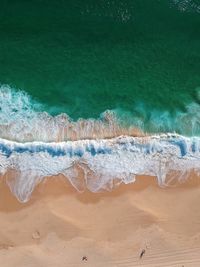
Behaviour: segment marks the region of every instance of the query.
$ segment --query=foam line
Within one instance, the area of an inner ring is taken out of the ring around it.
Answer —
[[[63,174],[78,191],[82,191],[86,188],[93,192],[97,192],[101,190],[109,190],[113,188],[116,183],[127,183],[135,182],[135,175],[145,175],[156,176],[159,185],[163,186],[167,184],[167,176],[174,174],[174,179],[182,180],[187,178],[187,174],[193,169],[198,175],[200,172],[200,138],[196,137],[190,138],[178,135],[167,134],[144,137],[135,137],[123,136],[111,139],[87,140],[81,140],[55,143],[33,142],[21,143],[0,139],[0,172],[3,176],[7,171],[12,173],[7,180],[8,185],[16,197],[22,202],[28,201],[36,185],[45,177]]]

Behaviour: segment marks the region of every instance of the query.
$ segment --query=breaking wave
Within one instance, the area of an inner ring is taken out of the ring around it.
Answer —
[[[80,119],[76,121],[72,120],[67,114],[63,113],[56,116],[53,116],[46,112],[47,108],[41,104],[36,102],[28,95],[24,92],[10,88],[7,84],[0,86],[0,138],[20,142],[30,142],[34,141],[51,142],[59,142],[71,140],[98,139],[113,138],[121,135],[134,136],[145,136],[147,132],[152,134],[157,133],[175,132],[182,135],[191,136],[200,136],[200,105],[197,103],[192,103],[186,107],[186,112],[178,111],[172,115],[169,111],[148,110],[144,104],[138,103],[131,112],[118,109],[112,110],[108,110],[101,114],[100,119]]]
[[[141,135],[142,133],[132,125],[127,127],[122,127],[119,120],[118,120],[114,111],[108,111],[104,112],[99,119],[80,119],[76,121],[71,120],[69,116],[64,113],[57,116],[52,116],[46,112],[41,112],[45,107],[30,98],[25,92],[16,90],[6,85],[2,85],[0,88],[0,137],[6,139],[21,142],[38,141],[49,142],[54,141],[58,142],[70,140],[90,139],[101,138],[109,138],[118,136],[123,134],[130,135]]]
[[[159,185],[166,185],[174,179],[180,181],[185,180],[190,171],[194,171],[200,175],[200,138],[187,138],[180,135],[167,135],[144,137],[130,137],[124,136],[112,139],[92,140],[84,140],[55,143],[45,143],[41,142],[21,143],[0,139],[0,174],[3,175],[8,172],[7,183],[13,193],[19,201],[24,202],[28,201],[32,192],[37,184],[42,181],[44,177],[61,174],[65,176],[78,191],[82,191],[86,188],[94,193],[103,190],[110,190],[115,186],[121,183],[127,184],[134,182],[136,175],[145,175],[156,176]]]
[[[78,191],[83,191],[87,189],[93,192],[104,190],[110,190],[121,182],[126,184],[134,182],[136,175],[145,175],[156,176],[159,185],[166,185],[175,180],[182,181],[186,179],[190,171],[194,171],[200,175],[200,137],[194,136],[200,134],[200,108],[198,104],[191,104],[185,113],[178,112],[172,119],[169,113],[152,112],[147,121],[145,112],[140,105],[135,109],[135,116],[125,112],[120,114],[119,110],[104,112],[100,119],[81,119],[73,122],[65,113],[57,116],[52,116],[46,112],[40,111],[45,109],[42,105],[31,99],[25,92],[14,90],[5,85],[0,87],[0,176],[8,173],[6,181],[14,195],[22,202],[28,201],[36,185],[45,178],[61,174],[65,176]],[[166,130],[186,133],[192,135],[188,137],[177,134],[160,134]],[[150,135],[144,134],[147,129],[159,133]]]

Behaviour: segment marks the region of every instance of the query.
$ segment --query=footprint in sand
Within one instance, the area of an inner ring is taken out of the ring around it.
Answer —
[[[32,238],[35,239],[40,239],[41,236],[39,231],[37,230],[32,234]]]

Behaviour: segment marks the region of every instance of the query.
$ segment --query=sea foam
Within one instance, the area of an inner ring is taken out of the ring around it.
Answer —
[[[0,88],[0,137],[9,140],[21,142],[37,141],[50,142],[54,141],[57,142],[71,140],[73,140],[103,138],[109,138],[121,135],[142,135],[142,131],[138,130],[133,124],[128,127],[122,127],[114,111],[109,110],[102,113],[99,119],[80,119],[74,122],[67,114],[63,113],[56,116],[53,116],[44,111],[45,107],[31,98],[28,94],[20,90],[14,89],[7,85],[2,85]]]
[[[13,89],[7,85],[2,85],[0,88],[0,138],[20,142],[30,142],[34,141],[53,142],[71,141],[89,139],[104,139],[117,137],[121,135],[134,136],[145,136],[147,131],[148,134],[174,132],[188,136],[200,136],[200,104],[193,102],[186,106],[184,112],[177,110],[173,115],[169,111],[149,110],[144,103],[136,103],[131,111],[127,111],[119,109],[112,110],[108,110],[101,114],[98,119],[91,118],[85,119],[80,118],[76,122],[64,113],[54,116],[46,112],[48,108],[34,100],[26,93],[20,90]]]
[[[104,190],[110,190],[120,183],[128,184],[135,181],[135,175],[145,175],[156,176],[160,186],[168,185],[173,180],[183,181],[191,170],[199,174],[200,170],[200,137],[186,137],[175,134],[168,134],[146,135],[142,133],[145,128],[144,122],[151,125],[150,129],[154,129],[154,124],[158,132],[169,130],[177,130],[184,133],[189,130],[193,135],[200,132],[200,105],[193,103],[189,106],[186,113],[178,113],[172,118],[169,113],[151,113],[150,120],[145,119],[145,113],[140,104],[129,126],[123,124],[123,118],[119,119],[116,112],[110,111],[105,112],[99,119],[80,119],[76,121],[71,120],[65,113],[57,116],[52,116],[46,112],[44,107],[32,99],[24,92],[2,85],[0,91],[0,175],[7,174],[7,183],[15,196],[22,202],[28,201],[36,185],[45,178],[61,174],[65,176],[78,191],[83,191],[87,189],[93,192]],[[122,116],[126,116],[124,110]],[[138,126],[142,130],[137,130]]]
[[[127,184],[134,182],[136,175],[145,175],[156,176],[159,185],[164,186],[168,184],[168,176],[170,173],[170,179],[178,179],[180,182],[186,179],[189,172],[194,170],[198,175],[200,172],[200,138],[187,138],[182,136],[170,134],[166,135],[144,137],[133,137],[123,136],[111,139],[87,140],[72,141],[56,143],[47,143],[39,142],[19,143],[0,139],[0,174],[3,175],[7,172],[9,172],[7,183],[13,193],[19,201],[24,202],[28,201],[36,185],[45,178],[60,174],[64,175],[78,191],[83,191],[87,189],[93,192],[97,192],[103,190],[110,190],[118,184],[123,183]]]

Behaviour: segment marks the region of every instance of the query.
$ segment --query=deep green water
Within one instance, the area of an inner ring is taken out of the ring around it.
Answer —
[[[184,5],[184,1],[179,1],[179,5],[173,4],[173,0],[80,0],[1,0],[0,17],[0,82],[25,91],[38,101],[44,105],[46,110],[54,115],[65,112],[75,119],[81,117],[86,118],[97,117],[107,109],[116,109],[124,121],[134,122],[134,116],[143,117],[144,122],[151,120],[152,112],[159,118],[168,111],[172,119],[179,112],[187,112],[187,105],[200,102],[198,95],[200,91],[200,15],[199,11],[200,1],[190,1]],[[181,7],[186,7],[185,12],[181,11]],[[167,130],[174,130],[171,125]],[[151,128],[147,122],[147,129]]]

